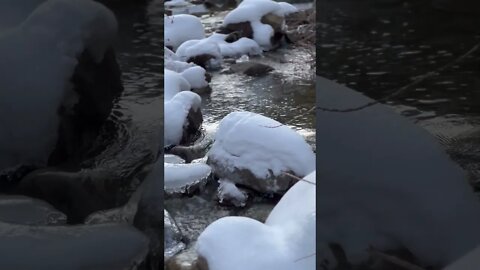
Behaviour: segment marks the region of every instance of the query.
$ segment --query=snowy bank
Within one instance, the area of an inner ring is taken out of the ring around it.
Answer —
[[[205,36],[205,31],[203,26],[199,18],[195,16],[187,14],[179,14],[181,15],[165,16],[164,21],[164,38],[165,46],[169,47],[175,51],[176,51],[179,46],[186,41],[194,39],[203,39]]]

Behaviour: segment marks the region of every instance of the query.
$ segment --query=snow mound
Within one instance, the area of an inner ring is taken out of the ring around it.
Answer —
[[[41,165],[45,163],[56,142],[59,119],[57,112],[64,97],[72,91],[70,80],[77,63],[77,57],[83,50],[88,50],[97,61],[101,60],[105,51],[112,43],[117,31],[117,25],[114,15],[104,6],[93,1],[85,0],[50,0],[40,5],[21,23],[0,35],[0,71],[0,84],[2,88],[0,92],[0,157],[0,170],[22,164],[29,163]],[[33,4],[32,9],[36,2],[28,2]]]
[[[311,148],[305,141],[303,137],[287,126],[280,123],[274,120],[261,115],[249,112],[232,112],[225,117],[220,123],[217,131],[215,135],[215,141],[208,153],[209,158],[220,160],[230,170],[237,168],[247,169],[252,172],[255,176],[261,179],[279,175],[283,172],[291,171],[302,177],[315,170],[315,156]]]
[[[305,178],[311,183],[300,181],[289,190],[272,211],[265,224],[249,218],[241,217],[226,217],[218,220],[209,225],[199,236],[196,246],[197,253],[207,261],[210,270],[242,270],[246,269],[253,270],[275,269],[280,270],[311,270],[315,269],[315,214],[315,171]]]
[[[376,105],[360,111],[349,113],[334,113],[322,112],[317,114],[317,121],[322,124],[317,134],[317,146],[323,154],[318,155],[321,186],[319,190],[318,198],[320,207],[317,211],[319,240],[324,243],[335,242],[342,246],[350,262],[354,264],[368,260],[368,248],[373,247],[380,250],[389,250],[403,248],[409,249],[424,265],[444,266],[480,244],[480,203],[470,187],[463,171],[449,157],[435,139],[427,132],[383,105]],[[317,92],[321,99],[318,104],[323,107],[348,108],[371,102],[371,99],[349,89],[324,79],[317,78]],[[328,258],[333,269],[334,261],[325,243],[317,254],[319,259]]]
[[[191,87],[190,83],[185,79],[185,77],[178,73],[167,69],[164,69],[164,100],[167,101],[171,100],[175,95],[182,91],[188,91],[192,88]]]
[[[181,15],[165,16],[164,21],[164,38],[165,46],[173,47],[174,52],[183,43],[189,40],[197,39],[201,39],[205,38],[205,31],[203,26],[199,18],[195,16],[187,14],[179,14]]]
[[[219,46],[216,42],[212,42],[207,38],[202,39],[197,39],[189,40],[183,43],[177,48],[176,54],[181,61],[189,61],[189,59],[199,56],[205,55],[210,57],[211,59],[208,60],[207,64],[212,67],[217,67],[221,65],[222,57],[221,51]]]
[[[193,89],[197,89],[205,87],[209,85],[209,84],[206,80],[206,70],[203,68],[199,66],[194,66],[188,68],[183,71],[182,71],[181,75],[190,83],[190,85]]]

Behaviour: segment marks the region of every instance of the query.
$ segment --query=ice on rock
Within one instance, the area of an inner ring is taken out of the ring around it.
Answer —
[[[311,148],[306,142],[303,137],[287,126],[265,116],[249,112],[234,112],[227,115],[220,123],[215,136],[215,141],[208,153],[209,164],[212,166],[214,173],[220,177],[224,177],[236,183],[242,184],[263,192],[284,192],[290,186],[293,181],[290,176],[283,175],[284,172],[290,172],[298,176],[302,177],[315,170],[315,156]],[[245,174],[242,170],[248,171],[251,175]]]
[[[201,184],[200,182],[205,182],[211,173],[211,169],[208,165],[199,163],[181,164],[176,164],[164,163],[165,180],[164,185],[165,190],[169,192],[176,192],[185,193],[189,187],[194,185]]]
[[[321,186],[318,190],[319,209],[317,209],[319,241],[324,242],[324,248],[319,248],[317,259],[330,258],[332,269],[336,265],[325,243],[334,242],[340,244],[352,264],[366,261],[369,257],[368,248],[373,247],[382,250],[406,248],[425,265],[444,266],[480,244],[480,203],[469,185],[464,172],[449,157],[435,139],[427,132],[383,105],[376,105],[365,109],[349,113],[336,113],[322,112],[317,114],[317,120],[320,124],[317,136],[317,146],[323,154],[318,155]],[[352,90],[321,78],[317,78],[317,92],[321,98],[318,104],[324,107],[344,109],[354,107],[373,101],[368,98]]]
[[[198,17],[192,15],[186,14],[178,14],[180,15],[165,16],[164,21],[164,34],[165,46],[171,47],[175,51],[183,43],[189,40],[199,39],[203,39],[205,36],[205,31],[203,25]]]
[[[0,153],[0,169],[10,168],[22,164],[29,163],[41,165],[45,163],[56,142],[59,119],[57,112],[65,96],[72,92],[70,79],[77,64],[77,56],[87,49],[97,61],[101,60],[105,51],[112,43],[117,31],[117,25],[114,15],[102,5],[90,0],[50,0],[40,5],[21,23],[0,35],[0,84],[3,88],[0,92]],[[28,1],[30,9],[34,8],[38,2]],[[11,9],[2,10],[0,12],[1,17]],[[22,5],[16,1],[12,5]],[[19,18],[25,16],[23,12]]]
[[[265,224],[247,217],[226,217],[218,220],[209,225],[200,235],[197,242],[196,249],[199,256],[206,260],[209,270],[242,270],[246,269],[253,270],[275,269],[280,270],[314,270],[316,259],[314,255],[315,251],[315,171],[305,178],[308,182],[300,181],[289,190],[271,212]]]

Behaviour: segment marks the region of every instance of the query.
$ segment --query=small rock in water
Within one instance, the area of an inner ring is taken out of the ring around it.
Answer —
[[[274,70],[274,68],[265,64],[260,63],[251,61],[248,61],[244,62],[238,62],[234,64],[229,68],[236,73],[242,73],[249,76],[258,77],[264,76],[268,74],[270,72]]]

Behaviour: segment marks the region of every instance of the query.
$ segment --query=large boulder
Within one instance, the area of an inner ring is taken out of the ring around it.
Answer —
[[[270,118],[250,112],[233,112],[226,116],[220,123],[215,137],[215,141],[208,153],[208,163],[212,168],[213,173],[220,178],[227,179],[236,184],[240,184],[264,193],[283,193],[297,181],[296,176],[301,178],[315,169],[315,156],[312,149],[300,135],[290,128]]]

